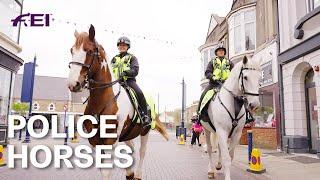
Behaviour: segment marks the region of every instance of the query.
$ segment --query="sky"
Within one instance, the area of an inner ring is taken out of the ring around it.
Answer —
[[[36,75],[60,77],[68,77],[69,70],[68,65],[71,59],[70,48],[75,43],[74,31],[87,31],[90,24],[95,25],[96,39],[104,48],[110,60],[118,52],[116,45],[117,39],[121,36],[126,36],[130,38],[132,45],[129,51],[137,57],[140,65],[140,69],[137,81],[142,90],[150,94],[156,99],[159,93],[160,105],[160,112],[181,107],[182,77],[186,83],[187,106],[200,97],[201,89],[200,85],[201,75],[201,57],[198,47],[205,43],[210,17],[212,13],[224,16],[230,11],[232,0],[24,0],[24,13],[41,13],[50,14],[54,20],[50,22],[50,27],[21,27],[20,44],[23,48],[19,56],[27,62],[32,61],[36,53],[38,66],[36,70]]]

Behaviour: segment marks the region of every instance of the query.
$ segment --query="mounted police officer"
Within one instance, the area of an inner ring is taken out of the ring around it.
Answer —
[[[204,97],[206,96],[207,92],[213,89],[220,89],[225,80],[229,77],[230,72],[233,66],[233,63],[231,62],[225,57],[226,53],[226,48],[223,47],[223,45],[219,45],[215,50],[215,54],[217,56],[209,62],[206,69],[205,73],[205,77],[210,80],[207,86],[202,93],[199,103],[198,107],[199,119],[203,120],[207,120],[209,119],[207,111],[208,106],[209,102],[203,107],[205,108],[200,109]]]
[[[113,58],[111,62],[112,64],[113,74],[117,77],[115,78],[119,79],[131,88],[132,88],[137,96],[140,112],[142,119],[142,124],[145,128],[147,126],[151,123],[151,119],[148,115],[147,104],[146,100],[142,91],[137,84],[135,78],[138,74],[139,70],[139,66],[137,58],[133,55],[127,52],[131,45],[130,40],[126,37],[120,37],[117,42],[117,46],[119,51],[119,54],[114,57]]]

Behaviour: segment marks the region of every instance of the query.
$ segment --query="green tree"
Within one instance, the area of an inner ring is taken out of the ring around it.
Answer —
[[[13,102],[12,109],[13,110],[14,110],[16,114],[18,114],[24,116],[26,115],[29,109],[29,105],[27,103],[15,102],[14,104]]]

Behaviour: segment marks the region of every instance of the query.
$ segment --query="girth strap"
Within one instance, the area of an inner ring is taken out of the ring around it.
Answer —
[[[220,95],[218,95],[218,98],[220,103],[224,108],[226,110],[232,121],[232,127],[230,133],[229,132],[228,138],[230,138],[234,130],[237,126],[239,121],[246,113],[242,114],[239,118],[237,118],[238,114],[237,115],[236,113],[234,118],[228,109],[223,103],[221,100]]]

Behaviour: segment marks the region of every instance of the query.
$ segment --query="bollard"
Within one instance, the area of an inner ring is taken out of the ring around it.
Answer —
[[[20,129],[19,132],[19,141],[21,141],[22,133],[22,129]]]
[[[248,164],[250,164],[251,160],[251,156],[253,144],[252,137],[252,130],[247,130],[247,134],[248,146]]]
[[[71,142],[74,143],[79,143],[78,137],[78,133],[76,132],[75,131],[74,138],[72,138]]]
[[[2,145],[0,145],[0,168],[2,166],[6,166],[6,164],[4,158],[4,149]]]
[[[252,150],[251,159],[250,165],[248,170],[247,168],[247,171],[253,173],[257,174],[261,174],[266,172],[266,169],[263,167],[262,162],[261,155],[261,151],[259,149],[255,148]]]

